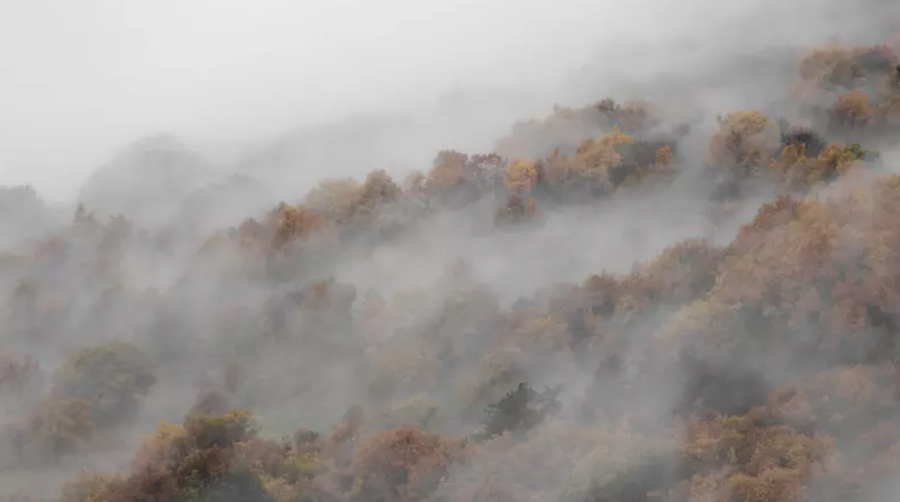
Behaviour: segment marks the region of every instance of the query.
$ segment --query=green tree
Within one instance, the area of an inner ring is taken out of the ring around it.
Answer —
[[[129,419],[137,412],[141,399],[156,381],[149,359],[143,351],[130,343],[122,342],[113,342],[84,348],[71,355],[55,378],[54,394],[61,397],[84,399],[91,404],[93,420],[98,426],[119,424]]]
[[[561,404],[557,397],[561,389],[553,388],[538,392],[525,382],[520,382],[515,390],[511,391],[499,400],[488,405],[482,423],[482,430],[475,434],[474,439],[479,440],[486,440],[506,432],[515,433],[524,433],[540,423],[548,416],[556,412],[561,408]]]

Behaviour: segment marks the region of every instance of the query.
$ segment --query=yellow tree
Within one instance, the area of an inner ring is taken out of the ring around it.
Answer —
[[[281,210],[275,224],[274,247],[277,249],[285,246],[298,239],[304,239],[317,230],[321,229],[324,225],[323,220],[312,210],[302,207],[294,207],[285,205]]]
[[[706,151],[705,160],[708,167],[727,166],[733,168],[742,168],[743,174],[749,174],[757,171],[760,166],[767,165],[773,153],[779,147],[781,138],[779,127],[762,112],[753,110],[741,110],[729,114],[725,117],[719,119],[719,128],[711,137]]]
[[[369,173],[366,178],[361,188],[360,203],[368,207],[382,204],[395,202],[401,196],[401,189],[384,170],[377,170]]]
[[[312,190],[306,195],[306,203],[323,217],[328,220],[338,223],[342,223],[348,220],[352,215],[363,194],[363,185],[351,178],[323,180]]]
[[[832,107],[830,111],[833,120],[840,124],[856,128],[864,127],[869,124],[872,119],[874,114],[869,97],[865,91],[858,89],[838,96],[837,102]]]
[[[463,180],[465,176],[465,169],[468,158],[467,155],[454,151],[447,150],[439,152],[434,161],[426,182],[426,187],[439,191],[454,185]]]
[[[900,66],[898,66],[896,79],[897,91],[888,99],[879,104],[875,112],[876,119],[880,125],[894,128],[900,126]]]
[[[42,454],[54,457],[67,453],[72,453],[92,439],[94,434],[94,423],[92,419],[92,404],[85,399],[68,398],[62,399],[48,398],[32,414],[27,423],[25,439],[27,443],[36,445]]]
[[[416,427],[405,426],[399,428],[382,431],[365,439],[361,444],[352,465],[354,480],[351,496],[366,494],[374,499],[387,500],[425,500],[441,483],[448,474],[454,462],[463,459],[467,451],[463,441],[420,430]]]
[[[610,180],[610,170],[621,166],[624,160],[621,151],[622,147],[633,145],[635,141],[633,137],[622,132],[617,126],[614,130],[599,137],[586,140],[579,147],[575,155],[570,159],[569,168],[577,177],[593,184],[604,186],[609,189],[614,188]]]
[[[508,165],[505,172],[504,183],[509,190],[515,193],[527,192],[533,189],[537,180],[538,173],[535,164],[530,161],[522,159],[514,159]]]

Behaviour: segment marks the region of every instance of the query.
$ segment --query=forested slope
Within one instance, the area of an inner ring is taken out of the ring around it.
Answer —
[[[98,501],[326,501],[819,502],[892,500],[900,486],[900,175],[891,156],[900,142],[900,37],[875,47],[822,47],[798,60],[792,87],[783,90],[793,109],[789,119],[750,109],[723,110],[712,131],[668,117],[666,103],[603,100],[516,125],[491,153],[436,152],[433,165],[400,181],[379,170],[361,179],[325,179],[310,191],[210,235],[203,225],[137,225],[127,216],[95,217],[90,200],[107,200],[98,187],[67,223],[36,243],[0,251],[0,288],[6,296],[0,334],[6,350],[0,360],[0,401],[4,406],[0,458],[14,477],[46,477],[40,484],[57,485],[60,471],[71,477],[52,497],[19,488],[23,500]],[[165,210],[184,212],[176,221],[209,220],[244,189],[261,192],[249,179],[235,178]],[[602,265],[574,282],[566,274],[594,264]],[[0,191],[0,210],[7,211],[4,199],[20,192]]]

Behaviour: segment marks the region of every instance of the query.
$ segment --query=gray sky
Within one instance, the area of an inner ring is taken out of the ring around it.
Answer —
[[[221,142],[262,140],[295,125],[339,118],[351,112],[384,110],[412,104],[456,85],[537,86],[559,78],[588,59],[600,46],[612,51],[623,37],[657,41],[679,30],[732,23],[764,2],[556,0],[243,0],[0,0],[0,159],[0,184],[32,183],[44,197],[53,200],[71,197],[86,177],[116,149],[146,133],[171,132],[193,140]]]
[[[66,197],[113,150],[143,134],[163,130],[207,141],[256,140],[298,123],[338,117],[353,110],[384,108],[385,102],[399,104],[401,95],[408,98],[435,93],[450,85],[477,82],[497,83],[558,72],[586,55],[591,48],[585,28],[605,10],[602,2],[481,0],[428,1],[416,0],[252,0],[151,0],[0,0],[0,137],[0,183],[32,183],[48,198]],[[540,65],[544,72],[522,71]]]

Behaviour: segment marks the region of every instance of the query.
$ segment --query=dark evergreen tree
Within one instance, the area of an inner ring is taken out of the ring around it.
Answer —
[[[561,404],[557,397],[561,389],[557,387],[538,391],[534,390],[530,385],[524,382],[520,382],[515,390],[511,391],[499,400],[488,405],[485,411],[485,416],[482,421],[482,430],[477,433],[474,438],[479,441],[489,439],[507,432],[515,434],[526,432],[540,423],[548,416],[560,410]]]

